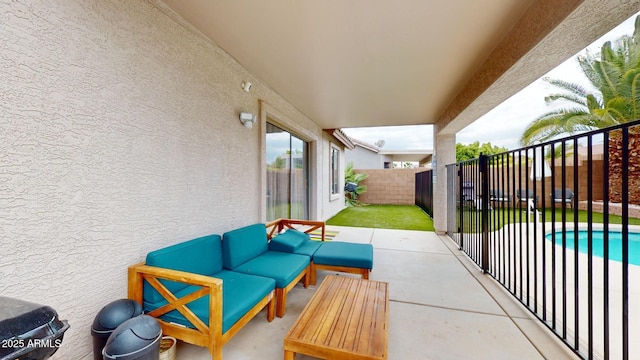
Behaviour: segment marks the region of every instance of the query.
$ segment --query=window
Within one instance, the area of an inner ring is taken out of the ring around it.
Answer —
[[[330,172],[331,182],[330,180],[331,186],[331,194],[333,200],[333,195],[340,195],[340,181],[339,174],[340,176],[339,167],[339,149],[332,145],[331,148],[330,158],[331,164]]]

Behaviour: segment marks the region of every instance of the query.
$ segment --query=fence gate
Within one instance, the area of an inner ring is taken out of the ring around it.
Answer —
[[[433,173],[432,169],[427,171],[421,172],[415,174],[415,204],[425,211],[433,219]]]

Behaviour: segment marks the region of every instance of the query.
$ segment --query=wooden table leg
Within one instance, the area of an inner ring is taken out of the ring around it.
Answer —
[[[284,351],[284,360],[294,360],[295,358],[296,353],[291,351],[285,350]]]

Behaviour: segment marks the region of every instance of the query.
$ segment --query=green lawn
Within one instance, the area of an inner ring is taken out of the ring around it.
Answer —
[[[364,205],[357,207],[349,207],[344,209],[326,222],[327,225],[359,227],[410,230],[434,231],[432,219],[418,207],[413,205]]]

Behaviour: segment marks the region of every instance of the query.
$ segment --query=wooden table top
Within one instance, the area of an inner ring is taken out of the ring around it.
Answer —
[[[285,359],[293,359],[297,353],[328,359],[387,359],[388,325],[388,283],[343,276],[328,275],[319,287],[285,337],[284,341]]]

